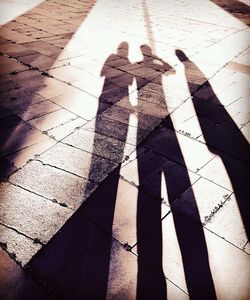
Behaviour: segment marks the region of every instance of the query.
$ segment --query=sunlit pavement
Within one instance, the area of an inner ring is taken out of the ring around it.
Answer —
[[[0,123],[0,199],[0,299],[7,299],[210,299],[250,299],[249,233],[250,159],[249,144],[250,136],[249,73],[249,35],[250,10],[248,1],[224,0],[141,1],[91,0],[80,1],[49,0],[45,1],[2,1],[0,40],[0,78],[1,82]]]

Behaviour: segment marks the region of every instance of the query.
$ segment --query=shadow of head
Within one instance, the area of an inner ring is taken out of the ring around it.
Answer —
[[[128,57],[129,46],[127,42],[121,42],[117,48],[117,55],[123,57]]]
[[[188,58],[182,50],[177,49],[175,52],[176,55],[181,62],[188,60]]]

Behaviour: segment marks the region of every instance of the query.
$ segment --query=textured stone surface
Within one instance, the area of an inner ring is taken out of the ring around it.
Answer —
[[[89,195],[92,191],[95,186],[92,182],[87,182],[87,180],[48,165],[44,165],[38,161],[33,161],[24,168],[13,175],[10,179],[11,182],[24,188],[57,202],[68,206],[73,209],[77,209],[80,205]],[[65,189],[62,188],[63,185]]]
[[[87,179],[89,178],[97,182],[101,180],[109,174],[117,165],[117,164],[111,161],[89,153],[72,147],[67,145],[62,144],[58,144],[46,152],[39,158],[43,163],[60,168],[73,173],[79,176],[83,177]],[[91,161],[93,157],[93,161]]]
[[[8,183],[1,183],[1,212],[0,219],[2,224],[12,227],[34,239],[36,238],[45,243],[52,237],[61,226],[71,215],[72,211],[66,208],[60,206],[21,188]]]
[[[35,254],[41,247],[41,245],[28,238],[12,229],[9,228],[2,225],[0,225],[0,232],[1,240],[0,242],[5,245],[6,245],[6,250],[10,253],[14,254],[15,255],[15,259],[23,266],[29,261],[31,256],[35,255]]]

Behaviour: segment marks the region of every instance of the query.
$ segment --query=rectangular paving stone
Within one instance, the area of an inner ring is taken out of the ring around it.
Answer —
[[[22,56],[33,54],[35,53],[35,51],[27,48],[21,45],[14,43],[10,43],[8,44],[4,44],[0,45],[0,52],[1,52],[15,58]]]
[[[81,118],[77,118],[73,120],[58,126],[52,129],[48,130],[47,134],[58,141],[62,140],[64,138],[75,131],[78,128],[83,126],[87,121],[86,121]]]
[[[103,179],[117,167],[117,164],[111,161],[89,153],[61,143],[59,143],[53,147],[38,158],[44,163],[64,170],[70,172],[87,179],[91,179],[96,182],[102,181]]]
[[[56,168],[48,165],[44,165],[39,161],[32,161],[19,171],[14,174],[10,179],[10,182],[25,188],[42,196],[57,202],[75,210],[82,204],[93,191],[96,187],[95,184],[77,176]]]
[[[6,250],[10,253],[14,253],[16,257],[16,260],[21,263],[23,267],[30,259],[41,247],[41,245],[32,241],[32,240],[16,232],[16,231],[2,225],[0,225],[0,242],[4,244],[6,244]]]
[[[26,64],[28,64],[41,70],[45,70],[49,68],[53,65],[54,61],[54,59],[50,58],[51,57],[39,53],[35,53],[35,54],[26,55],[18,58],[18,59]]]
[[[42,131],[46,131],[50,129],[51,129],[75,119],[76,117],[75,115],[71,113],[64,109],[59,109],[55,111],[49,112],[46,114],[36,118],[29,121],[29,124]]]
[[[119,163],[123,160],[124,156],[128,155],[134,150],[134,146],[125,143],[109,137],[88,131],[83,129],[77,130],[69,136],[65,138],[62,142],[78,148],[93,154],[108,158],[114,161]]]
[[[59,105],[73,113],[85,119],[86,120],[90,120],[95,117],[97,112],[98,106],[98,100],[94,97],[82,91],[75,89],[69,93],[65,93],[64,95],[50,98],[52,99],[50,100]]]
[[[53,59],[57,58],[57,57],[60,53],[63,50],[58,47],[51,45],[45,42],[43,42],[39,41],[30,43],[24,44],[21,45],[25,47],[27,47],[25,48],[30,49],[34,51],[50,57]]]
[[[86,76],[86,72],[83,71],[73,66],[69,65],[67,66],[63,66],[49,71],[49,74],[56,78],[61,80],[72,84],[77,81],[78,81]]]
[[[72,214],[73,211],[54,203],[14,185],[7,183],[2,183],[0,192],[1,196],[1,201],[0,205],[1,209],[0,216],[1,223],[7,226],[14,228],[20,232],[27,235],[33,239],[38,238],[41,242],[46,243],[57,231]]]
[[[19,33],[8,28],[4,27],[3,26],[0,32],[0,36],[2,37],[6,37],[9,40],[16,43],[21,44],[27,42],[32,42],[33,40],[34,39],[24,34]]]

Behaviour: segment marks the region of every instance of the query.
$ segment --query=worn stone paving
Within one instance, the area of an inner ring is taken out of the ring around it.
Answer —
[[[250,10],[247,1],[221,0],[146,1],[84,0],[46,0],[35,3],[17,16],[17,3],[10,3],[14,9],[0,29],[0,179],[0,293],[1,299],[224,299],[250,299],[249,235],[250,119],[249,90],[249,30]]]

